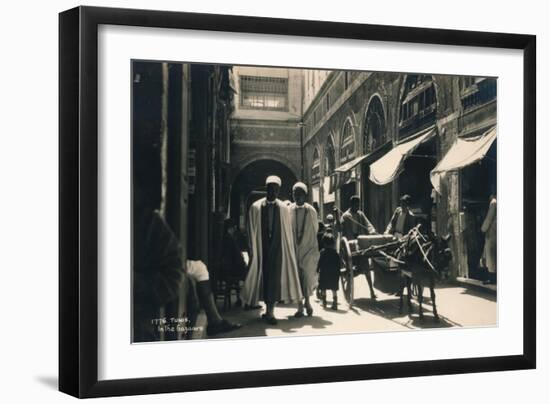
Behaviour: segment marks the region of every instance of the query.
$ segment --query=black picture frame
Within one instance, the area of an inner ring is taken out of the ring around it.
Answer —
[[[536,368],[536,209],[536,36],[527,35],[328,22],[143,10],[78,7],[59,14],[59,199],[59,390],[77,397],[96,397],[313,383],[526,369]],[[98,28],[99,24],[302,36],[394,42],[518,49],[523,51],[524,69],[523,85],[524,142],[523,169],[523,223],[523,353],[519,355],[490,357],[308,368],[307,372],[300,368],[229,373],[98,381],[98,142]]]

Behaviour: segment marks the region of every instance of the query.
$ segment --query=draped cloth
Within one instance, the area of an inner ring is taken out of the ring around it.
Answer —
[[[490,202],[487,214],[482,225],[482,231],[485,235],[485,242],[483,254],[485,258],[488,271],[495,274],[497,270],[497,222],[496,218],[497,212],[497,201],[494,197]]]
[[[296,242],[296,255],[303,296],[311,296],[318,283],[317,267],[319,259],[319,249],[317,235],[319,225],[315,209],[307,203],[304,203],[303,207],[298,207],[295,203],[290,206],[292,225]],[[305,212],[297,214],[301,210]],[[299,236],[300,232],[301,238]]]
[[[263,251],[266,243],[265,219],[268,215],[264,213],[267,208],[266,198],[262,198],[251,205],[248,216],[248,226],[249,246],[251,255],[248,274],[245,280],[242,295],[244,302],[249,305],[255,305],[260,301],[265,301],[265,292],[274,293],[276,301],[267,301],[273,303],[278,301],[291,302],[298,301],[302,296],[296,258],[294,234],[289,207],[278,199],[275,201],[277,212],[274,216],[277,220],[271,246],[268,251]],[[264,283],[264,275],[269,269],[269,285]],[[273,252],[276,257],[266,256]]]

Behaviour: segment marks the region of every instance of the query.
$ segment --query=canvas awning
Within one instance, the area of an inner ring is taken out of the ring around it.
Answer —
[[[497,134],[496,125],[484,133],[480,136],[472,138],[458,138],[438,164],[430,173],[431,182],[435,190],[440,193],[440,186],[441,178],[449,171],[457,170],[483,159],[496,138]]]
[[[335,172],[345,173],[351,170],[361,163],[368,163],[373,161],[377,159],[382,154],[388,151],[391,147],[391,141],[388,141],[370,153],[360,156],[342,165],[335,169]]]
[[[384,185],[390,183],[399,175],[402,170],[403,161],[421,144],[432,138],[436,133],[436,128],[432,126],[412,139],[397,145],[391,150],[376,161],[370,165],[370,175],[369,177],[372,182],[379,185]]]
[[[354,168],[355,167],[369,156],[368,153],[367,155],[363,155],[356,158],[342,165],[335,169],[336,172],[341,172],[343,173],[348,171]]]

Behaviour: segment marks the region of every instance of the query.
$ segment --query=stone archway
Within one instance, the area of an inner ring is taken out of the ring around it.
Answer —
[[[283,180],[279,197],[282,200],[290,200],[292,187],[297,181],[296,173],[288,166],[279,161],[267,158],[252,161],[238,172],[234,177],[231,190],[231,195],[230,216],[243,230],[246,222],[246,215],[251,204],[258,199],[265,196],[265,181],[268,175],[277,175]]]
[[[295,178],[300,178],[301,168],[299,158],[299,152],[295,153],[292,151],[281,149],[274,151],[266,151],[245,153],[241,153],[232,160],[232,183],[240,173],[251,165],[261,161],[273,161],[281,164],[288,168],[293,173]]]

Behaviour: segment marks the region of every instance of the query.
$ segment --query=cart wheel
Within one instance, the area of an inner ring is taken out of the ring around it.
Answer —
[[[354,290],[354,278],[352,257],[351,252],[348,241],[345,237],[342,237],[340,241],[340,250],[341,264],[340,278],[345,298],[348,303],[350,308],[353,306]]]

